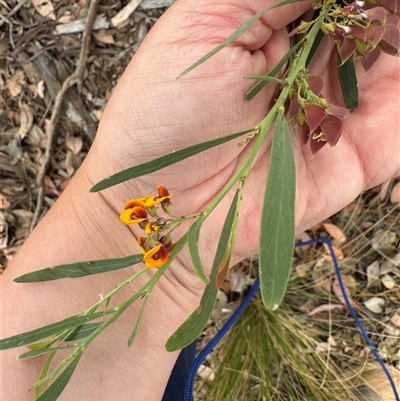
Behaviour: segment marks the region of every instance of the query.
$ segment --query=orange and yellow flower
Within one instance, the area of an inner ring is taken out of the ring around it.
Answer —
[[[161,243],[156,246],[145,253],[143,260],[143,261],[148,268],[158,268],[168,262],[169,258],[169,253],[166,247],[161,244]]]
[[[146,234],[150,235],[152,233],[159,230],[160,226],[156,223],[158,222],[150,222],[146,224],[145,229]]]
[[[124,208],[125,210],[130,209],[136,206],[142,206],[145,210],[146,206],[143,200],[145,198],[134,198],[132,199],[131,199],[125,203]]]
[[[147,195],[141,199],[144,203],[145,207],[150,207],[155,205],[161,203],[168,201],[172,198],[171,197],[167,189],[161,185],[160,184],[157,188],[157,190],[159,195],[157,196],[151,196]]]
[[[161,185],[160,184],[157,188],[158,194],[159,192],[159,197],[161,201],[161,205],[163,209],[167,214],[172,215],[171,206],[171,197],[167,189]]]
[[[147,212],[145,208],[141,205],[137,205],[129,208],[126,208],[120,215],[120,220],[125,224],[136,224],[145,221],[147,218]]]
[[[120,215],[120,220],[126,224],[137,224],[146,232],[147,237],[138,236],[137,241],[144,255],[143,261],[148,268],[158,268],[168,262],[169,258],[169,252],[174,245],[172,241],[169,233],[163,236],[159,233],[168,228],[168,220],[158,217],[156,204],[160,204],[164,210],[171,215],[170,211],[171,205],[171,196],[166,188],[161,185],[157,186],[158,196],[154,196],[146,195],[140,198],[133,198],[126,202],[124,206],[124,210]],[[151,217],[156,218],[156,221],[151,221]]]
[[[143,254],[145,254],[147,251],[145,247],[146,243],[146,238],[144,237],[138,236],[137,239],[137,241],[141,248]]]

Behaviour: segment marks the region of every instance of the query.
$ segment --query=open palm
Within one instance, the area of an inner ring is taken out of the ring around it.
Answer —
[[[111,174],[178,149],[255,126],[266,115],[275,88],[267,86],[253,101],[244,101],[244,94],[254,84],[243,76],[268,72],[288,50],[287,25],[310,8],[310,2],[297,3],[271,11],[233,44],[181,79],[175,79],[185,69],[224,40],[241,24],[273,0],[179,0],[157,23],[131,62],[114,92],[104,113],[95,142],[83,165],[61,197],[35,230],[2,276],[2,336],[6,337],[37,328],[78,313],[99,300],[97,295],[107,293],[131,273],[121,270],[74,280],[59,280],[49,283],[33,283],[22,288],[11,281],[13,277],[44,267],[87,260],[124,256],[138,252],[139,248],[128,227],[121,227],[118,215],[127,199],[153,193],[159,183],[168,188],[173,197],[174,213],[185,214],[202,210],[220,190],[245,159],[249,147],[239,147],[237,141],[232,141],[154,173],[103,191],[100,196],[89,194],[88,187]],[[359,71],[360,107],[346,118],[342,137],[334,149],[324,148],[313,158],[308,146],[302,147],[293,141],[297,168],[297,200],[296,207],[297,231],[302,230],[325,218],[346,205],[362,191],[399,174],[399,59],[382,56],[369,72]],[[128,353],[125,343],[140,313],[141,303],[135,303],[87,350],[61,400],[160,400],[177,355],[165,352],[166,340],[197,306],[204,289],[203,283],[192,275],[187,254],[181,254],[180,263],[173,263],[154,289],[146,305],[137,339]],[[260,216],[269,161],[270,137],[267,137],[246,181],[234,257],[240,259],[257,251]],[[27,400],[33,394],[26,390],[37,378],[41,370],[41,360],[16,361],[17,349],[2,353],[4,367],[2,394],[4,399]],[[199,246],[205,269],[209,267],[223,222],[230,203],[230,194],[208,218],[202,231]],[[313,73],[321,76],[325,83],[323,95],[336,104],[341,103],[335,61],[327,44],[311,65]],[[112,302],[121,302],[144,285],[155,271],[151,269],[116,295]]]
[[[288,50],[287,25],[310,7],[307,1],[275,9],[268,13],[233,44],[181,79],[176,79],[180,73],[229,36],[238,26],[268,4],[264,1],[246,1],[232,0],[220,4],[209,0],[195,2],[182,0],[164,15],[153,29],[124,74],[106,110],[94,149],[94,153],[109,155],[103,171],[97,171],[94,181],[122,169],[154,158],[180,148],[252,127],[261,121],[267,112],[275,87],[267,88],[251,101],[244,100],[244,94],[255,82],[243,79],[246,75],[267,73]],[[298,184],[296,210],[297,231],[305,229],[334,213],[350,202],[362,191],[400,174],[399,145],[399,59],[383,55],[367,74],[359,67],[360,107],[345,119],[343,134],[338,144],[331,150],[327,145],[313,158],[308,146],[302,147],[294,142]],[[185,214],[201,210],[223,186],[244,159],[248,150],[233,141],[126,185],[111,202],[118,211],[126,199],[154,190],[155,186],[161,183],[173,193],[175,212]],[[260,214],[265,187],[270,148],[267,142],[259,155],[246,182],[236,250],[236,258],[242,258],[257,251]],[[333,46],[326,44],[314,60],[310,70],[324,79],[323,96],[337,104],[342,103]],[[230,201],[229,196],[205,226],[200,244],[205,249],[215,248],[215,230],[220,229]]]

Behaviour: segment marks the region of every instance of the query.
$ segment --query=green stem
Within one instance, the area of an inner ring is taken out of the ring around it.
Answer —
[[[184,235],[174,246],[172,250],[170,259],[166,264],[159,268],[153,277],[145,284],[131,297],[129,299],[113,308],[114,313],[110,318],[105,321],[79,344],[76,347],[75,351],[59,363],[50,374],[38,381],[33,386],[34,388],[40,386],[47,381],[53,379],[68,363],[76,358],[80,358],[84,351],[97,336],[110,325],[130,306],[140,297],[144,294],[150,294],[152,290],[158,281],[187,241],[187,235]],[[111,292],[108,295],[86,311],[85,314],[91,314],[103,302],[114,294],[125,285],[132,281],[149,268],[144,268],[120,284]]]
[[[229,180],[216,196],[204,210],[200,219],[205,219],[227,194],[229,191],[238,180],[248,175],[255,158],[265,139],[270,127],[275,122],[279,108],[283,107],[288,97],[291,88],[297,76],[302,70],[306,68],[306,62],[315,38],[316,37],[321,25],[321,18],[317,18],[313,23],[312,27],[307,34],[302,48],[296,56],[292,63],[283,88],[279,98],[264,119],[259,123],[259,132],[256,140],[248,156],[245,161]]]

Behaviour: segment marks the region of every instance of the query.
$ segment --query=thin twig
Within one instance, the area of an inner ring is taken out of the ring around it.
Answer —
[[[15,6],[6,17],[9,18],[10,18],[20,10],[25,4],[29,0],[23,0]],[[4,21],[0,21],[0,27],[2,26],[5,21],[3,20]]]
[[[13,31],[13,25],[11,21],[1,15],[0,14],[0,19],[2,23],[5,22],[8,24],[9,24],[9,35],[10,43],[13,49],[15,48],[15,46],[13,40],[12,29]]]
[[[101,0],[92,0],[89,7],[85,29],[83,32],[83,41],[78,62],[75,70],[64,82],[56,98],[50,123],[48,134],[48,139],[44,155],[43,162],[37,176],[37,183],[39,188],[37,201],[33,218],[30,227],[30,231],[32,231],[38,221],[43,202],[45,189],[45,185],[44,181],[48,165],[51,157],[56,130],[56,126],[60,118],[62,109],[62,104],[66,93],[73,85],[77,84],[79,92],[81,91],[82,83],[82,79],[86,66],[89,52],[89,48],[92,28],[97,14],[98,6]]]

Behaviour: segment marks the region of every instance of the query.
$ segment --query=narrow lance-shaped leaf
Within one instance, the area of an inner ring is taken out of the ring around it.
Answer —
[[[238,137],[257,130],[253,126],[253,128],[222,137],[183,148],[144,163],[128,168],[108,177],[94,185],[90,190],[92,192],[96,192],[124,182],[128,180],[154,172],[204,151],[232,140]]]
[[[265,87],[267,83],[273,81],[274,77],[281,69],[289,59],[297,50],[301,46],[304,44],[304,40],[301,40],[288,51],[274,67],[265,77],[259,77],[261,78],[255,77],[261,81],[256,84],[249,90],[245,96],[246,100],[250,100],[256,95]],[[251,77],[246,77],[249,78]]]
[[[64,346],[48,348],[40,349],[35,350],[26,352],[22,354],[18,355],[17,359],[19,359],[19,360],[32,358],[43,355],[51,353],[55,353],[62,350],[75,348],[75,346],[73,345],[67,345],[69,346],[62,345]],[[41,378],[38,379],[41,380]]]
[[[115,312],[111,309],[106,311],[93,313],[89,315],[77,315],[69,317],[60,321],[34,330],[20,334],[0,340],[0,350],[4,350],[30,344],[41,340],[53,335],[58,334],[64,331],[75,327]]]
[[[339,77],[343,98],[345,104],[349,109],[353,110],[358,107],[359,102],[358,85],[357,77],[355,68],[354,59],[354,54],[350,57],[342,64],[338,53],[338,69]]]
[[[188,246],[192,262],[197,274],[202,281],[207,285],[210,281],[204,272],[201,261],[198,249],[198,242],[200,234],[201,226],[204,221],[205,217],[201,216],[190,228],[188,232]]]
[[[322,30],[319,30],[314,40],[309,54],[306,61],[306,68],[310,64],[314,57],[322,41],[322,40],[325,36],[325,35]]]
[[[84,338],[88,336],[95,330],[99,327],[101,323],[97,322],[95,323],[89,323],[81,325],[75,328],[64,340],[65,341],[76,341]]]
[[[251,79],[263,81],[270,82],[278,83],[279,84],[283,84],[285,81],[275,77],[267,75],[263,76],[264,75],[250,75],[245,77],[247,79]]]
[[[51,355],[49,355],[41,371],[39,376],[39,380],[40,380],[47,376],[47,374],[49,370],[54,357],[56,353],[56,352],[53,351]],[[36,401],[42,392],[43,385],[36,387],[34,391],[34,401]]]
[[[71,362],[63,371],[57,378],[54,382],[52,382],[48,388],[38,397],[36,401],[56,401],[68,383],[82,355],[82,352],[73,358]]]
[[[127,257],[80,262],[69,264],[60,265],[39,270],[19,276],[12,281],[19,283],[38,282],[54,280],[65,278],[76,278],[94,274],[103,273],[123,268],[134,265],[143,261],[143,254],[139,254],[133,255]]]
[[[57,340],[53,338],[52,340],[41,342],[39,343],[29,344],[28,348],[32,350],[18,356],[18,359],[23,359],[30,358],[41,355],[47,353],[52,352],[71,347],[72,346],[64,345],[54,348],[47,348]],[[99,322],[91,323],[83,324],[77,327],[64,338],[63,337],[63,341],[76,341],[84,338],[88,336],[98,328],[102,324]]]
[[[214,55],[227,46],[232,43],[242,35],[259,19],[266,13],[271,10],[275,8],[280,7],[284,5],[303,1],[307,0],[283,0],[267,7],[260,11],[252,17],[245,22],[237,29],[221,44],[216,47],[184,71],[177,77],[180,78],[187,74],[194,69],[203,63]]]
[[[146,304],[150,294],[148,293],[146,293],[143,300],[137,321],[136,321],[134,329],[131,335],[128,340],[128,347],[131,347],[135,340],[137,336],[139,329],[140,325],[143,315],[145,307]]]
[[[269,170],[261,221],[260,248],[259,262],[261,295],[264,305],[268,308],[275,310],[281,302],[285,292],[290,273],[294,243],[295,231],[295,198],[296,182],[294,158],[289,127],[284,115],[284,110],[280,109],[276,123],[276,127],[273,138]]]
[[[226,218],[218,245],[210,276],[210,282],[206,287],[200,302],[200,305],[191,315],[176,331],[168,340],[166,345],[166,349],[171,352],[182,348],[192,343],[201,333],[206,325],[210,315],[214,307],[218,291],[216,284],[216,279],[221,262],[226,255],[226,250],[231,238],[231,230],[238,208],[239,191],[237,191],[231,205]]]

